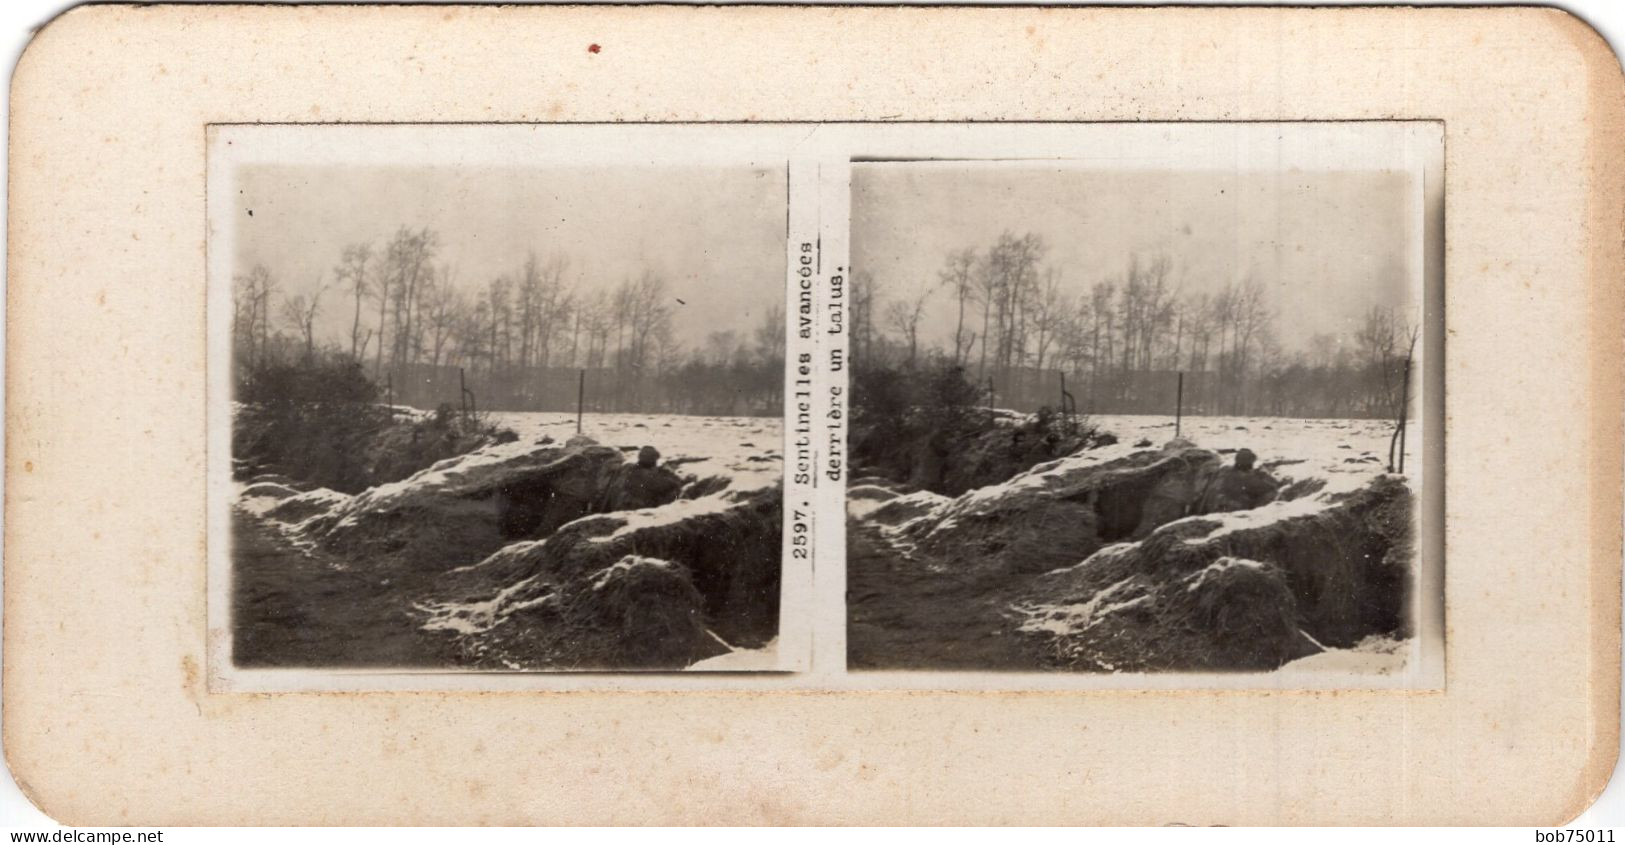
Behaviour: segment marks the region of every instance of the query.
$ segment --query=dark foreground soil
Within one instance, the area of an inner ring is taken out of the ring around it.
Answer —
[[[242,513],[233,513],[233,663],[240,668],[439,667],[452,665],[451,637],[445,633],[421,630],[421,615],[411,608],[412,598],[422,592],[411,584],[394,583],[373,573],[341,568],[341,562],[318,552],[308,554],[289,545],[269,527]]]
[[[898,669],[1035,671],[1054,669],[1053,663],[1045,659],[1040,638],[1017,632],[1018,622],[1006,610],[1013,596],[989,579],[928,570],[889,548],[882,536],[848,519],[848,666],[853,669]]]

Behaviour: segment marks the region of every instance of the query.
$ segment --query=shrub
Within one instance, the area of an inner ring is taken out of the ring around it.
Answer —
[[[297,363],[273,363],[244,371],[237,384],[237,399],[242,403],[272,406],[303,405],[336,403],[349,405],[375,402],[379,393],[377,386],[366,376],[360,363],[353,360],[342,359],[333,361],[313,361]]]
[[[480,416],[462,414],[447,402],[423,419],[398,419],[392,410],[376,403],[380,392],[357,361],[339,358],[270,364],[246,370],[238,382],[237,397],[242,404],[233,430],[233,454],[245,473],[271,470],[312,485],[353,493],[377,484],[402,479],[440,460],[462,454],[492,442],[510,442],[518,437],[512,432],[496,428]]]
[[[937,361],[927,372],[924,384],[924,395],[919,403],[926,414],[926,425],[954,436],[960,435],[977,424],[977,418],[983,416],[978,405],[981,391],[966,380],[963,367],[944,361]]]
[[[917,369],[902,371],[876,365],[859,370],[856,376],[851,447],[855,464],[891,478],[950,495],[1007,479],[1033,465],[1097,445],[1107,439],[1086,416],[1064,414],[1045,406],[1028,419],[1014,418],[983,408],[981,389],[967,380],[964,368],[939,357]]]

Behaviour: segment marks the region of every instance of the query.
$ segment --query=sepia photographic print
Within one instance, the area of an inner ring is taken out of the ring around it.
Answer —
[[[1439,314],[1423,282],[1438,254],[1423,192],[1437,193],[1437,132],[1391,124],[1272,126],[1097,127],[1100,144],[1076,159],[881,159],[854,163],[851,180],[853,422],[847,532],[849,668],[1094,674],[1274,672],[1417,684],[1437,636],[1437,557],[1417,521],[1438,477],[1426,474],[1428,391],[1438,390],[1427,341]]]
[[[1420,687],[1438,683],[1442,636],[1438,509],[1440,144],[1429,123],[462,127],[216,127],[209,216],[217,299],[214,606],[218,673],[277,689],[414,684],[462,674],[464,689],[563,672],[565,688],[1021,688],[1272,683]],[[660,679],[679,669],[718,673],[715,681]]]
[[[458,670],[730,670],[775,668],[780,615],[786,172],[784,162],[694,161],[666,152],[607,154],[625,136],[599,132],[596,153],[533,149],[529,128],[480,135],[442,128],[222,127],[213,136],[223,202],[210,207],[215,266],[229,275],[229,569],[229,648],[231,669]]]

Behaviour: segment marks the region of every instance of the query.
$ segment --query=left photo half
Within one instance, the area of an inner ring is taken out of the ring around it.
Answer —
[[[211,618],[217,671],[274,670],[562,672],[780,669],[787,165],[713,144],[704,159],[684,159],[669,143],[607,128],[547,135],[530,126],[459,134],[456,127],[217,126],[210,136],[211,509]]]

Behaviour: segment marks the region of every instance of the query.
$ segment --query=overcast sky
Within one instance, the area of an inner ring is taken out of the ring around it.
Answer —
[[[327,286],[317,332],[325,339],[347,338],[354,304],[334,284],[333,270],[346,243],[371,242],[377,253],[399,226],[428,227],[439,233],[441,247],[436,263],[449,263],[461,288],[482,287],[499,274],[515,275],[531,249],[543,258],[557,253],[569,257],[570,275],[585,292],[610,287],[649,268],[666,276],[674,309],[674,335],[687,347],[700,346],[711,331],[731,329],[744,333],[755,329],[769,305],[782,302],[785,279],[786,178],[782,168],[657,167],[565,168],[286,166],[245,165],[238,170],[236,273],[262,262],[272,271],[285,295],[310,294],[319,280]]]
[[[1407,172],[1202,171],[1092,170],[1051,164],[861,163],[853,171],[852,261],[855,271],[872,273],[883,298],[895,298],[934,282],[948,252],[972,246],[982,253],[1004,231],[1038,233],[1049,246],[1048,265],[1059,268],[1064,289],[1075,297],[1097,281],[1121,276],[1132,254],[1147,259],[1163,253],[1173,261],[1170,282],[1185,291],[1205,292],[1252,275],[1265,287],[1278,314],[1279,337],[1286,350],[1301,348],[1313,334],[1353,335],[1361,315],[1374,303],[1412,310],[1420,291],[1420,270],[1413,256],[1421,218],[1409,219],[1414,180]],[[951,294],[938,292],[921,333],[934,344],[951,343],[954,315]]]

